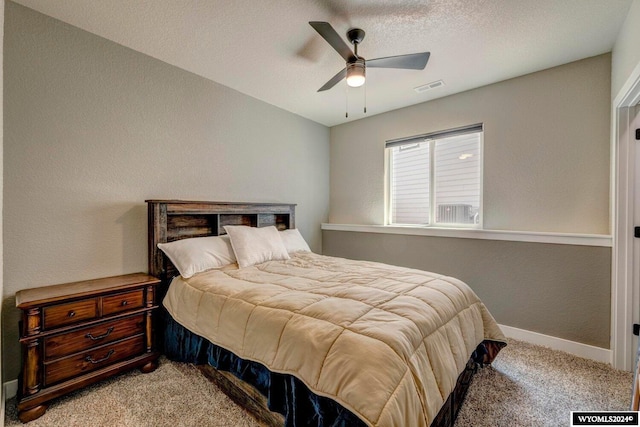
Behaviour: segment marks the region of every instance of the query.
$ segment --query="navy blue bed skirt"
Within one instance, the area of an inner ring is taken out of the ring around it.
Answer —
[[[241,359],[233,353],[211,343],[204,338],[191,332],[173,320],[170,315],[165,315],[164,344],[166,356],[171,360],[196,364],[208,364],[220,370],[228,371],[240,379],[252,385],[267,398],[269,409],[285,416],[285,427],[362,427],[367,426],[361,419],[331,399],[313,394],[303,382],[291,375],[271,372],[263,364]]]
[[[285,415],[285,427],[367,427],[362,420],[330,398],[319,396],[310,391],[304,383],[292,375],[271,372],[262,364],[242,359],[231,352],[213,344],[204,338],[187,330],[165,313],[164,346],[166,355],[170,360],[198,364],[209,364],[217,369],[230,372],[238,378],[252,385],[267,398],[269,410]],[[476,365],[487,365],[505,344],[486,341],[478,345],[470,358]],[[454,418],[452,418],[444,425],[453,425]],[[461,395],[466,394],[466,387]],[[437,424],[434,420],[432,427]]]

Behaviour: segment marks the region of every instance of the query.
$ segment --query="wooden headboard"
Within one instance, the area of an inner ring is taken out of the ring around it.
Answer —
[[[228,225],[243,225],[261,227],[274,225],[281,230],[295,227],[295,204],[218,202],[202,201],[158,200],[146,200],[148,207],[148,226],[149,274],[159,278],[166,284],[173,276],[178,274],[172,263],[157,246],[158,243],[164,243],[187,238],[213,236],[226,234],[223,226]]]

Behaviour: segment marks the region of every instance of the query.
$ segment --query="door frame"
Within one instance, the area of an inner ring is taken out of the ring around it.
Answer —
[[[610,213],[613,242],[611,275],[611,363],[615,368],[631,371],[634,363],[633,354],[634,354],[632,329],[633,315],[633,298],[640,294],[633,276],[634,239],[633,234],[634,220],[635,174],[640,172],[635,170],[635,156],[636,148],[635,133],[632,127],[633,115],[629,113],[640,101],[640,64],[638,64],[612,102],[611,127],[611,189]]]

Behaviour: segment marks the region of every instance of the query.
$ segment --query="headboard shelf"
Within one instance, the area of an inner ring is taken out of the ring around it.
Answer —
[[[219,219],[219,226],[218,235],[226,234],[223,227],[226,225],[243,225],[253,227],[258,227],[258,214],[220,214]]]
[[[149,260],[149,274],[159,278],[166,284],[176,272],[176,269],[158,248],[157,244],[188,238],[212,236],[225,234],[224,225],[244,225],[256,227],[274,226],[281,230],[295,227],[295,204],[222,202],[206,201],[154,200],[146,200],[148,207],[148,238]]]

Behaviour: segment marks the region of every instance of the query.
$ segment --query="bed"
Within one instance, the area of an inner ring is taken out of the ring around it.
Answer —
[[[477,365],[490,363],[505,344],[504,336],[486,308],[468,286],[456,279],[432,273],[382,264],[322,256],[304,250],[282,253],[281,247],[271,248],[265,259],[258,249],[264,240],[251,240],[259,234],[281,243],[277,234],[295,231],[295,205],[149,200],[149,271],[169,286],[164,302],[167,311],[163,328],[165,352],[171,359],[201,364],[208,375],[230,395],[267,424],[293,426],[374,425],[451,426]],[[238,262],[192,274],[177,274],[175,253],[166,257],[167,243],[197,241],[196,237],[221,236],[228,233]]]

